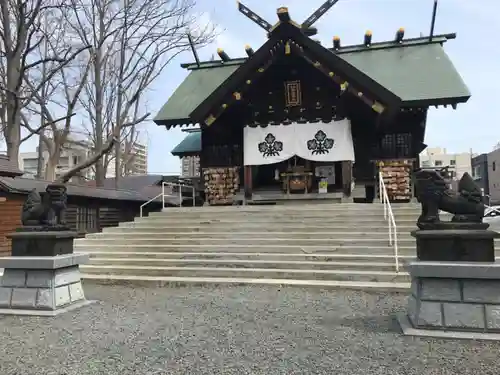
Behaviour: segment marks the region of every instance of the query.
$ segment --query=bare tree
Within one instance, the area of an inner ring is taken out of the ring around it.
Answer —
[[[0,87],[1,95],[3,102],[3,132],[7,148],[7,154],[13,162],[18,163],[19,148],[22,141],[21,135],[22,113],[25,108],[46,83],[53,79],[54,75],[68,64],[83,51],[89,48],[89,44],[75,48],[71,46],[66,46],[52,55],[43,57],[37,55],[36,51],[48,34],[44,32],[41,20],[45,17],[50,17],[52,22],[63,23],[62,13],[66,8],[63,0],[1,0],[0,5],[0,56],[5,72],[5,77]],[[48,62],[55,63],[50,71],[46,71],[45,78],[28,88],[26,84],[31,71]],[[43,128],[32,129],[37,133]]]
[[[149,115],[138,104],[153,82],[173,58],[190,47],[186,35],[186,31],[195,27],[199,30],[193,38],[194,45],[204,45],[211,42],[214,36],[214,27],[197,25],[197,20],[193,12],[194,0],[71,0],[75,18],[74,29],[84,44],[92,45],[94,53],[89,79],[79,99],[85,109],[89,129],[94,145],[95,155],[101,156],[95,159],[96,185],[101,186],[105,177],[105,164],[113,158],[118,167],[121,162],[122,138],[126,127],[134,127],[143,122]],[[71,175],[84,167],[88,167],[88,163],[83,163],[67,173]],[[107,155],[113,146],[116,141],[115,156]],[[117,167],[117,173],[123,168]]]
[[[53,63],[41,63],[40,81],[42,84],[38,92],[34,86],[31,78],[26,80],[25,84],[33,92],[33,99],[27,108],[41,119],[40,127],[44,127],[42,131],[35,129],[25,120],[22,125],[32,134],[38,133],[40,139],[39,146],[39,164],[43,159],[42,150],[47,150],[48,156],[45,167],[44,179],[52,182],[56,176],[56,167],[59,163],[62,151],[67,146],[71,147],[76,139],[70,137],[71,131],[76,129],[72,125],[73,116],[79,108],[79,97],[87,81],[93,55],[91,51],[83,51],[73,61],[57,71],[52,80],[46,81],[47,71],[51,71]],[[46,32],[57,37],[45,38],[40,55],[45,56],[49,55],[60,49],[60,45],[67,43],[72,37],[66,33],[58,33],[47,24]],[[39,165],[39,177],[41,177],[41,165]],[[63,116],[58,118],[59,113]]]

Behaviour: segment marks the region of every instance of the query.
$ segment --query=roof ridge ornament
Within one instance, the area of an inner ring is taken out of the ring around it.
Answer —
[[[237,0],[238,10],[247,17],[265,30],[270,33],[281,23],[289,22],[299,28],[308,36],[312,36],[317,34],[317,29],[311,26],[319,19],[340,0],[328,0],[316,10],[300,25],[294,22],[289,15],[288,8],[283,6],[277,9],[277,13],[279,20],[274,26],[249,8]]]

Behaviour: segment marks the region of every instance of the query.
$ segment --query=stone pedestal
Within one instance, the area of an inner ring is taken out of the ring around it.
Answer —
[[[0,258],[0,268],[4,268],[4,273],[0,280],[0,314],[25,315],[39,315],[52,316],[92,303],[85,299],[80,276],[79,265],[88,261],[88,254],[67,254],[56,256],[17,256]]]
[[[73,253],[73,242],[77,234],[76,232],[60,230],[45,230],[41,231],[39,227],[32,229],[29,227],[24,227],[6,236],[12,240],[12,256],[54,256]]]
[[[404,333],[408,335],[450,338],[479,339],[500,340],[500,264],[472,262],[434,262],[416,261],[411,263],[407,267],[412,279],[412,286],[406,314],[401,314],[398,318]]]
[[[420,229],[412,232],[411,235],[416,238],[417,252],[417,259],[424,261],[437,261],[452,262],[456,261],[473,262],[494,262],[495,258],[494,239],[500,237],[500,233],[485,229],[439,229]],[[483,225],[487,228],[488,224],[478,224]]]

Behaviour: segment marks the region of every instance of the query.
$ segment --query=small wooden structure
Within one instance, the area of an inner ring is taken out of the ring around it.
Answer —
[[[158,194],[155,189],[153,196],[135,191],[98,188],[79,185],[68,184],[68,207],[66,218],[70,228],[82,235],[89,233],[98,232],[107,227],[116,226],[121,222],[133,221],[139,214],[141,205]],[[22,207],[30,191],[35,189],[42,194],[49,182],[41,180],[9,177],[0,177],[0,256],[10,255],[10,241],[6,236],[20,226]],[[143,212],[146,216],[149,212],[161,210],[162,200],[158,198],[144,207]],[[166,205],[171,206],[176,205],[167,201]]]

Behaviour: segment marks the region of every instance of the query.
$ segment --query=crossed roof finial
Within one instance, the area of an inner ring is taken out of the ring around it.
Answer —
[[[317,33],[317,29],[312,27],[312,25],[340,0],[326,0],[326,2],[309,16],[300,26],[306,35],[311,36],[315,35]],[[237,1],[238,6],[238,10],[250,19],[269,33],[271,32],[274,26],[261,17],[239,1]],[[281,22],[291,22],[287,7],[280,7],[277,11],[278,17]]]

